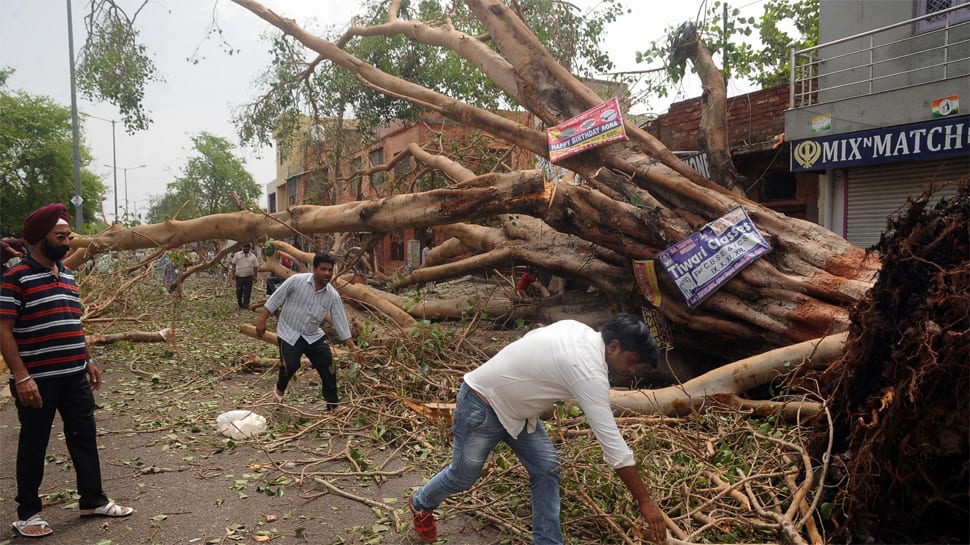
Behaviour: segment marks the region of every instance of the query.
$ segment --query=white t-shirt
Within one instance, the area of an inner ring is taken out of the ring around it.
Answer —
[[[243,251],[238,251],[232,255],[231,263],[234,268],[234,275],[237,277],[250,277],[257,273],[259,262],[255,253],[251,251],[248,254]]]
[[[465,375],[464,379],[467,384],[485,397],[510,435],[516,437],[526,428],[531,433],[536,429],[539,414],[553,408],[557,400],[574,399],[582,409],[604,453],[604,459],[613,468],[632,466],[635,462],[632,452],[620,433],[610,408],[608,368],[605,358],[605,345],[599,332],[577,321],[564,320],[530,332],[520,339],[508,345],[483,365]]]

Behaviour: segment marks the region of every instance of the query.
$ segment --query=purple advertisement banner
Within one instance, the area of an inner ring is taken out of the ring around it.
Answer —
[[[770,247],[742,207],[737,207],[721,217],[709,223],[699,230],[660,253],[658,257],[661,263],[673,279],[684,296],[690,308],[694,308],[753,260],[770,251]]]

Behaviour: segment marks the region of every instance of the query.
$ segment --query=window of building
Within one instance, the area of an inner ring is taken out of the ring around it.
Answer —
[[[370,152],[369,157],[370,163],[372,167],[379,166],[384,164],[384,152],[383,148],[378,148]],[[384,172],[376,172],[371,175],[371,183],[373,187],[379,187],[383,184],[384,178]]]
[[[351,163],[351,167],[353,168],[354,172],[350,181],[350,190],[356,199],[359,195],[360,191],[361,178],[359,172],[361,168],[362,161],[359,157],[355,157]]]
[[[297,181],[298,181],[296,177],[292,177],[287,180],[287,189],[288,201],[289,205],[296,205],[297,187]]]
[[[775,171],[768,174],[764,183],[764,202],[790,201],[796,200],[798,196],[797,191],[797,181],[795,176],[789,172],[785,171]]]
[[[948,13],[929,17],[922,19],[917,22],[917,32],[925,32],[937,29],[942,28],[949,22],[949,26],[957,23],[970,20],[970,0],[916,0],[916,16],[920,17],[949,9],[949,8],[965,4],[967,7],[962,9],[958,9]]]
[[[405,177],[405,176],[410,170],[410,158],[405,158],[396,163],[394,169],[395,179],[399,180]]]
[[[390,248],[391,260],[398,261],[402,261],[405,259],[404,242],[404,232],[400,230],[392,231],[390,235],[391,241]]]

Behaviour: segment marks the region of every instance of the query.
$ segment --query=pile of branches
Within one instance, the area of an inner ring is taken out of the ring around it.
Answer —
[[[618,418],[619,426],[636,454],[655,500],[668,517],[668,530],[675,543],[820,543],[824,540],[814,518],[825,475],[812,465],[801,429],[780,417],[759,418],[713,402],[693,415],[681,418],[636,416]],[[407,466],[429,477],[450,463],[449,413],[464,373],[486,361],[500,335],[476,316],[459,325],[421,323],[410,333],[394,336],[364,334],[358,338],[368,357],[366,365],[342,365],[340,383],[351,410],[306,421],[270,442],[260,445],[272,458],[275,451],[301,448],[309,430],[334,429],[335,418],[344,420],[339,427],[355,437],[351,474],[359,476],[362,467],[386,466],[388,450],[399,455]],[[564,401],[544,421],[562,460],[562,515],[564,531],[571,541],[594,544],[644,544],[638,512],[628,491],[602,459],[602,452],[577,405]],[[439,518],[465,513],[501,530],[511,544],[532,543],[529,478],[511,450],[501,444],[485,466],[481,480],[467,493],[451,498],[437,510]],[[314,480],[332,492],[339,490],[341,475],[313,473],[317,462],[307,458],[295,466],[280,464],[280,470]],[[395,520],[384,521],[406,529],[407,515],[388,506],[375,506]]]
[[[966,177],[954,198],[935,201],[929,193],[909,202],[907,209],[891,220],[877,247],[883,262],[878,279],[868,296],[854,308],[846,354],[817,379],[823,391],[831,392],[829,405],[834,416],[834,465],[840,472],[840,486],[829,495],[833,505],[828,520],[845,541],[970,543],[967,523],[970,485],[970,406],[968,362],[970,358],[970,243],[968,239],[970,204]],[[815,444],[821,446],[831,429],[824,421],[825,432]]]
[[[389,505],[355,494],[352,486],[362,480],[386,481],[410,470],[430,477],[450,462],[449,411],[465,373],[483,363],[496,350],[527,330],[494,329],[487,316],[476,314],[459,323],[420,323],[408,331],[396,330],[376,311],[363,321],[357,340],[367,359],[362,366],[340,352],[337,357],[341,398],[348,408],[332,413],[309,412],[297,389],[289,391],[282,408],[275,408],[270,431],[252,442],[267,455],[271,468],[307,493],[337,494],[372,507],[378,525],[409,532],[409,515],[401,503]],[[656,501],[668,517],[668,530],[675,543],[823,543],[815,518],[825,471],[811,465],[802,429],[781,417],[757,417],[713,402],[682,418],[626,416],[617,420],[635,454]],[[165,361],[177,358],[179,367],[195,369],[196,380],[175,387],[162,398],[179,399],[184,388],[213,388],[211,399],[219,398],[218,387],[230,374],[245,380],[252,371],[272,373],[275,350],[268,343],[265,350],[247,348],[250,358],[232,355],[250,343],[224,343],[214,336],[215,300],[231,300],[231,295],[213,296],[222,278],[194,275],[177,294],[167,295],[158,278],[148,277],[125,296],[126,308],[137,316],[147,307],[156,310],[152,317],[178,330],[170,350],[157,346],[104,346],[102,350],[122,350],[117,359],[138,362],[133,371],[150,376],[166,376]],[[643,544],[637,509],[625,487],[603,460],[602,453],[578,407],[564,401],[544,422],[562,458],[562,526],[570,541],[594,544]],[[465,513],[501,530],[511,544],[532,543],[529,479],[511,451],[502,445],[491,458],[481,479],[471,491],[448,500],[438,511],[440,518]],[[187,407],[178,422],[151,422],[146,430],[202,427],[215,418],[218,404]],[[121,316],[109,317],[117,321],[92,323],[93,329],[127,327]],[[266,397],[231,402],[236,406],[272,404]],[[87,290],[94,290],[100,279],[92,273]],[[264,391],[266,378],[254,376],[252,380]],[[156,359],[147,354],[164,351],[164,357]],[[240,315],[229,312],[226,319],[238,320]]]

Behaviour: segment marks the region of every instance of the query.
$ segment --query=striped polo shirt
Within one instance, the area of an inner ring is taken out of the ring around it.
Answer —
[[[0,284],[0,319],[15,319],[13,334],[16,340],[20,356],[29,373],[36,379],[69,375],[85,371],[87,366],[85,336],[81,320],[81,307],[78,289],[71,270],[63,268],[61,263],[59,276],[55,276],[50,268],[44,266],[28,256],[7,271]]]

